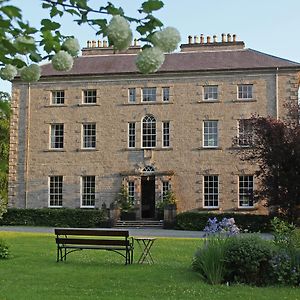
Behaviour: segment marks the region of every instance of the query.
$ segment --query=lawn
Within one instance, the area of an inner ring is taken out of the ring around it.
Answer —
[[[243,285],[227,286],[223,285],[217,286],[211,286],[203,283],[191,269],[191,259],[195,250],[202,240],[194,239],[184,239],[158,238],[153,247],[152,253],[156,263],[152,265],[140,265],[136,264],[125,266],[123,258],[115,253],[104,251],[91,251],[87,250],[70,254],[66,262],[56,263],[56,248],[53,234],[39,234],[4,232],[0,232],[0,239],[5,239],[10,246],[12,257],[6,260],[0,260],[0,300],[69,299],[183,299],[219,300],[251,299],[256,300],[279,299],[300,300],[300,288],[279,287],[257,288]],[[138,248],[134,256],[138,258]]]

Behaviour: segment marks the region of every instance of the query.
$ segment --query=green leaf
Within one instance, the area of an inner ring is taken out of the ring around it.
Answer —
[[[80,16],[80,13],[74,9],[66,9],[65,11],[70,14],[73,15],[75,15]]]
[[[21,11],[18,7],[12,6],[5,6],[0,8],[0,11],[4,11],[2,12],[7,15],[10,19],[17,18],[22,18]]]
[[[108,4],[105,8],[108,14],[113,15],[123,15],[124,13],[123,9],[120,7],[121,8],[117,8],[110,2],[108,2]]]
[[[40,62],[42,59],[41,55],[39,53],[33,52],[32,52],[29,57],[30,57],[31,60],[35,62]]]
[[[51,21],[50,19],[42,19],[41,24],[42,25],[44,26],[44,30],[56,30],[60,28],[62,26],[59,23]]]
[[[9,28],[11,23],[9,20],[0,20],[0,28]]]
[[[164,5],[163,1],[157,0],[149,0],[143,3],[142,4],[142,10],[143,12],[148,14],[153,12],[154,11],[161,9]]]
[[[56,6],[53,6],[51,9],[50,14],[51,18],[55,17],[57,15],[62,16],[63,14],[63,12],[59,10],[58,10]]]
[[[52,5],[47,3],[43,3],[42,6],[42,8],[46,9],[51,7]]]

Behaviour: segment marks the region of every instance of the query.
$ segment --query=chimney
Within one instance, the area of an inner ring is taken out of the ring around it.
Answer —
[[[217,36],[215,35],[213,35],[213,43],[217,43]]]
[[[199,43],[199,41],[198,36],[194,36],[194,42],[195,44]]]
[[[133,45],[134,47],[138,46],[137,39],[135,37]]]
[[[192,36],[190,34],[188,37],[188,44],[192,44]]]
[[[96,41],[94,39],[92,42],[92,46],[93,48],[96,47]]]
[[[235,44],[236,40],[236,34],[233,34],[233,41]]]
[[[99,41],[97,43],[99,48],[102,47],[102,43],[101,40],[97,40]]]
[[[211,37],[209,36],[207,36],[207,44],[211,43]]]
[[[223,32],[222,35],[222,43],[225,43],[226,42],[225,38],[225,34]]]
[[[103,43],[103,47],[106,48],[108,47],[108,44],[106,40],[104,40]]]
[[[200,36],[200,43],[203,44],[204,42],[204,37],[202,33]]]
[[[87,48],[90,48],[91,46],[91,41],[88,40],[87,43]]]
[[[227,42],[231,42],[231,35],[229,34],[227,34]]]

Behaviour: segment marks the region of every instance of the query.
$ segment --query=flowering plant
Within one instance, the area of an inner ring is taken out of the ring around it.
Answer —
[[[204,228],[205,236],[217,235],[230,236],[236,235],[241,232],[240,231],[240,230],[236,224],[234,218],[223,218],[221,222],[218,221],[216,217],[212,218],[214,219],[208,219],[208,225]]]

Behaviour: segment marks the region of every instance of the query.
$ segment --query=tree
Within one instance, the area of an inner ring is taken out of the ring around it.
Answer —
[[[9,135],[10,113],[10,96],[6,93],[0,92],[0,219],[2,214],[6,212],[6,209],[8,197],[8,168],[9,146]]]
[[[164,52],[173,52],[180,41],[180,34],[175,28],[169,27],[163,29],[163,23],[153,13],[165,6],[162,0],[145,0],[138,11],[140,17],[134,18],[126,15],[122,7],[116,7],[111,1],[98,7],[93,7],[88,4],[92,1],[86,0],[41,0],[42,7],[49,12],[49,18],[40,20],[41,28],[36,28],[23,20],[22,11],[17,7],[10,4],[10,0],[0,0],[0,63],[3,67],[0,71],[0,77],[5,80],[12,80],[19,72],[22,80],[29,82],[37,81],[40,77],[40,70],[38,63],[44,60],[52,60],[52,65],[56,70],[67,71],[71,69],[73,64],[73,57],[77,56],[80,49],[78,41],[73,37],[63,35],[61,29],[60,18],[67,14],[72,16],[78,25],[86,24],[93,27],[97,34],[108,38],[109,44],[114,47],[115,51],[125,51],[132,43],[132,34],[129,23],[136,24],[136,30],[140,35],[139,40],[145,43],[143,51],[139,53],[136,62],[138,68],[143,74],[157,71],[164,61]]]
[[[239,154],[242,160],[258,164],[258,169],[256,173],[260,183],[256,191],[255,196],[267,200],[267,206],[273,208],[277,214],[291,222],[295,222],[299,216],[300,194],[300,127],[298,119],[294,118],[287,120],[276,120],[269,117],[253,117],[251,121],[253,129],[253,137],[250,147],[242,149]]]

